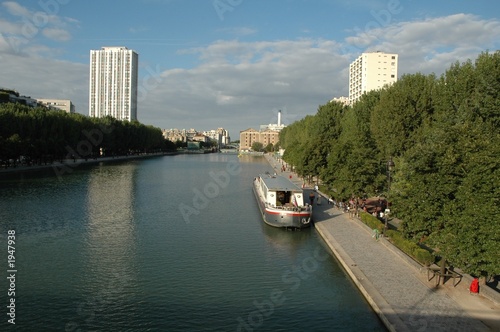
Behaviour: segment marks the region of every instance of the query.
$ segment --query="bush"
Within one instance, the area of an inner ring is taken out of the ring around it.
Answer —
[[[412,257],[419,262],[425,265],[429,265],[435,260],[431,253],[424,249],[420,247],[415,243],[409,240],[405,239],[401,233],[393,230],[388,230],[387,234],[391,242],[400,249],[408,255]]]
[[[383,232],[384,224],[379,221],[380,220],[370,214],[365,212],[361,212],[360,214],[360,218],[362,222],[372,229],[378,229],[381,233]]]
[[[430,252],[420,247],[415,243],[409,240],[404,238],[400,232],[392,230],[387,230],[386,234],[391,242],[397,247],[408,255],[424,265],[429,265],[434,262],[434,258]],[[361,221],[365,224],[372,229],[378,229],[381,234],[383,232],[384,224],[378,219],[370,214],[365,212],[361,212],[360,217]]]
[[[434,261],[434,258],[431,253],[430,254],[427,250],[420,248],[419,248],[414,251],[414,256],[416,260],[423,264],[427,266],[431,265]]]

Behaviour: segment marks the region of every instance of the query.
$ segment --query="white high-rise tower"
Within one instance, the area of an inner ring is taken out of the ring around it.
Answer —
[[[108,115],[120,120],[137,120],[138,55],[136,52],[125,47],[104,47],[100,50],[90,50],[90,71],[89,94],[89,115],[92,117],[103,117]]]
[[[363,53],[354,61],[350,64],[349,73],[349,101],[351,105],[359,99],[363,93],[373,90],[380,89],[387,85],[390,85],[397,81],[398,71],[398,54],[391,54],[378,51],[379,52]]]

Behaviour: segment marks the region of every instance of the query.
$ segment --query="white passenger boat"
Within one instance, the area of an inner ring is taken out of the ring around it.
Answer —
[[[284,177],[275,175],[265,174],[259,176],[254,179],[253,188],[264,222],[274,227],[297,228],[302,228],[309,227],[311,223],[312,213],[312,206],[304,202],[304,197],[303,190],[288,179]]]

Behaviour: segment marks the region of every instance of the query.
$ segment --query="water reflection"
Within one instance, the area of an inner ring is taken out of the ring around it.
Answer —
[[[116,302],[127,293],[123,290],[134,282],[136,272],[135,265],[136,261],[135,257],[134,222],[133,204],[136,169],[136,163],[128,163],[112,167],[100,167],[92,170],[88,181],[88,191],[86,204],[88,221],[87,225],[85,245],[86,255],[85,270],[92,275],[85,279],[92,282],[86,285],[103,307]]]

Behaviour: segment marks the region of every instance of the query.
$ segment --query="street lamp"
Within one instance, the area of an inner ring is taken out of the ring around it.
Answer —
[[[384,212],[385,221],[384,230],[384,238],[388,227],[388,211],[387,207],[388,207],[389,199],[388,201],[389,196],[391,181],[391,171],[394,169],[395,165],[394,161],[392,159],[392,155],[388,161],[387,161],[386,165],[387,173],[388,185],[386,198],[387,202],[387,206]]]

